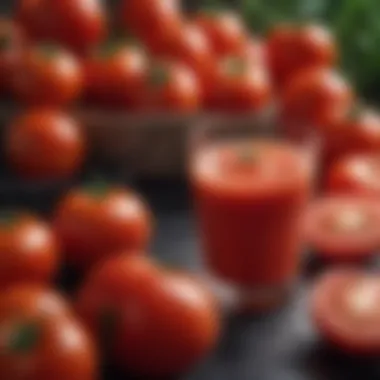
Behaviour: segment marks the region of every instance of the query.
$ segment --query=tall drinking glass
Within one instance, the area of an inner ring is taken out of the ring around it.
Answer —
[[[189,169],[190,182],[192,186],[204,260],[207,269],[213,280],[220,285],[232,295],[236,306],[251,310],[271,308],[283,300],[292,288],[299,274],[302,249],[302,215],[313,189],[317,146],[317,141],[308,132],[291,138],[265,124],[256,122],[250,118],[246,119],[214,117],[200,123],[193,128],[191,139]]]

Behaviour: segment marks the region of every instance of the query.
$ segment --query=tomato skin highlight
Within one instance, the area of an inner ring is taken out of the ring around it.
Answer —
[[[202,99],[202,90],[200,82],[194,72],[184,64],[172,61],[163,60],[155,62],[148,71],[146,75],[140,92],[138,95],[138,109],[144,111],[159,112],[192,113],[198,110],[201,105]]]
[[[361,262],[374,256],[377,250],[380,246],[380,202],[349,196],[331,196],[315,200],[309,207],[306,213],[305,224],[305,237],[307,242],[318,257],[326,261],[337,263],[352,263]]]
[[[323,140],[323,167],[324,171],[328,171],[333,165],[345,157],[356,154],[375,153],[380,150],[380,115],[376,112],[369,109],[362,109],[357,111],[353,110],[353,114],[347,116],[331,124],[321,127],[321,136]]]
[[[216,58],[212,50],[212,47],[209,40],[200,27],[193,23],[190,22],[183,25],[179,31],[179,32],[170,36],[159,46],[154,47],[151,51],[154,57],[157,57],[162,60],[173,60],[184,64],[194,71],[202,84],[204,84],[209,78],[216,66]]]
[[[322,67],[328,68],[333,66],[337,59],[337,49],[335,40],[330,31],[321,25],[313,24],[309,24],[299,27],[292,25],[284,25],[276,26],[270,33],[268,39],[268,58],[270,70],[276,84],[280,89],[289,84],[294,77],[301,72],[308,69]]]
[[[60,248],[58,242],[48,224],[33,216],[23,213],[10,215],[8,220],[4,219],[0,224],[0,287],[1,289],[21,283],[36,283],[47,284],[52,280],[58,268]]]
[[[25,50],[15,66],[11,81],[12,91],[20,102],[29,107],[59,107],[68,105],[78,100],[82,93],[84,80],[82,68],[77,58],[69,52],[61,48],[50,45],[40,45]]]
[[[74,316],[66,301],[58,294],[53,291],[43,288],[26,285],[9,289],[1,294],[0,299],[0,373],[8,379],[39,380],[45,378],[57,380],[96,380],[98,366],[96,350],[92,340],[82,325]]]
[[[140,255],[148,244],[152,231],[152,218],[150,210],[143,200],[134,191],[109,187],[103,193],[97,194],[96,184],[93,189],[77,189],[70,192],[59,204],[56,210],[54,220],[54,229],[62,244],[68,264],[77,270],[87,270],[95,264],[123,249],[129,250],[131,255]]]
[[[295,129],[306,128],[320,128],[341,119],[349,112],[352,106],[354,98],[353,91],[345,79],[335,72],[329,69],[321,68],[317,68],[304,71],[297,75],[285,88],[281,95],[280,120],[284,128],[290,132]]]
[[[218,66],[210,82],[210,86],[206,92],[206,104],[209,109],[227,112],[256,112],[261,111],[270,104],[272,97],[272,85],[265,68],[259,65],[252,65],[249,59],[239,56],[231,56],[220,61]]]
[[[331,167],[327,174],[325,188],[328,193],[335,194],[350,194],[379,199],[380,193],[380,184],[378,177],[380,157],[377,153],[369,153],[367,154],[356,154],[346,156],[339,160],[333,165]]]
[[[151,50],[155,50],[173,36],[179,33],[183,24],[183,19],[179,0],[122,0],[120,12],[122,25],[127,32],[130,32],[140,40]]]
[[[315,282],[310,301],[310,314],[316,328],[324,340],[343,352],[352,355],[369,356],[378,355],[380,351],[380,320],[378,308],[380,295],[380,285],[378,277],[353,268],[340,268],[325,273]],[[372,318],[368,315],[373,312]]]
[[[111,53],[99,51],[95,54],[85,59],[84,67],[85,75],[85,92],[86,98],[89,102],[109,107],[123,107],[133,109],[136,105],[137,100],[135,95],[140,91],[147,68],[147,60],[146,56],[141,49],[123,44],[114,48],[107,46],[101,49],[112,49]]]
[[[201,28],[211,43],[214,52],[217,56],[222,57],[238,54],[246,46],[248,39],[248,34],[239,15],[233,12],[225,11],[217,11],[209,13],[201,12],[193,19],[194,24]]]
[[[118,318],[111,348],[111,355],[119,366],[140,375],[153,376],[166,376],[179,374],[191,367],[213,348],[219,333],[219,322],[217,310],[213,298],[201,284],[190,276],[179,273],[164,272],[145,259],[122,255],[108,261],[94,270],[80,292],[78,300],[78,311],[92,328],[99,326],[100,312],[108,307],[117,313]]]
[[[57,0],[53,1],[47,0],[18,0],[16,12],[16,19],[23,27],[28,35],[36,42],[43,41],[52,41],[62,45],[81,54],[86,52],[104,39],[107,33],[107,23],[105,14],[105,10],[100,0]]]
[[[77,173],[80,168],[83,161],[86,149],[86,142],[79,124],[69,116],[58,111],[37,109],[25,113],[13,120],[6,135],[5,141],[6,153],[10,166],[20,178],[28,180],[59,180],[69,178]]]

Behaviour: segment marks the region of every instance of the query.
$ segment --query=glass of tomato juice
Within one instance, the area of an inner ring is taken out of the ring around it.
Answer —
[[[302,216],[313,189],[318,144],[315,138],[308,133],[294,138],[282,136],[281,132],[264,124],[257,123],[251,119],[221,118],[215,117],[197,125],[192,130],[189,165],[189,173],[206,267],[214,283],[221,284],[233,299],[233,306],[250,311],[265,310],[278,305],[286,298],[296,281],[300,268],[302,248]]]

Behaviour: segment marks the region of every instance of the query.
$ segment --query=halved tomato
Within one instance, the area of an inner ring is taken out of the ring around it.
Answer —
[[[376,274],[370,274],[354,269],[341,268],[324,274],[315,285],[311,301],[311,312],[312,318],[317,328],[324,339],[343,351],[350,354],[371,355],[378,355],[380,351],[380,276]]]
[[[380,203],[373,200],[354,197],[327,197],[315,201],[309,208],[306,216],[305,231],[306,240],[320,257],[330,260],[337,261],[358,261],[373,255],[380,244]]]
[[[380,197],[380,154],[363,154],[361,155],[353,155],[343,158],[334,164],[327,175],[326,184],[326,190],[331,193],[336,193],[351,194],[375,197]]]

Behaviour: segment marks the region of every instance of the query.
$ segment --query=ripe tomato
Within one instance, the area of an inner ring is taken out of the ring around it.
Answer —
[[[48,283],[53,277],[58,267],[58,260],[59,250],[58,243],[56,239],[48,225],[32,216],[14,212],[0,215],[0,289],[22,282],[31,283]]]
[[[350,154],[368,153],[380,151],[380,115],[373,111],[366,109],[353,114],[348,115],[344,118],[322,128],[323,145],[324,165],[327,169],[341,158]]]
[[[168,38],[179,33],[182,25],[182,17],[179,0],[123,0],[121,10],[121,19],[123,26],[141,40],[148,47],[153,50],[164,42]]]
[[[1,17],[0,20],[0,94],[4,94],[8,95],[11,89],[10,86],[10,77],[12,77],[16,63],[24,46],[24,39],[23,34],[18,26],[12,21]]]
[[[76,51],[83,52],[96,45],[105,37],[106,31],[106,21],[105,10],[100,0],[36,0],[18,0],[17,14],[16,17],[27,33],[31,38],[38,41],[45,40],[56,42]]]
[[[189,69],[185,66],[179,63],[166,61],[162,61],[153,65],[148,72],[145,78],[139,97],[139,107],[144,110],[157,111],[189,112],[197,110],[200,106],[202,94],[198,78],[194,75],[193,71]]]
[[[202,29],[211,42],[215,54],[222,56],[234,55],[240,52],[246,46],[248,38],[248,34],[239,15],[235,13],[225,11],[221,12],[217,12],[206,13],[200,12],[193,22]]]
[[[67,115],[58,111],[42,110],[36,110],[25,113],[13,121],[8,130],[5,142],[7,157],[11,166],[16,173],[22,178],[33,180],[46,180],[68,178],[78,171],[84,159],[85,145],[84,137],[80,127],[76,121]]]
[[[380,196],[380,155],[375,153],[373,154],[354,155],[345,157],[335,163],[328,172],[326,182],[326,190],[332,193],[347,193],[357,195],[371,196],[376,198]]]
[[[288,130],[301,127],[318,127],[332,123],[336,120],[340,120],[343,116],[347,114],[351,107],[353,102],[353,93],[350,87],[342,77],[337,73],[328,69],[312,69],[304,72],[295,77],[284,90],[281,101],[281,118],[284,125]]]
[[[207,104],[210,108],[225,111],[259,111],[269,104],[272,93],[270,80],[264,67],[257,65],[253,65],[247,60],[240,57],[229,57],[224,59],[220,62],[207,94]]]
[[[336,43],[330,31],[319,25],[308,24],[300,27],[289,25],[276,26],[270,34],[268,38],[268,58],[270,70],[276,84],[281,87],[288,83],[297,74],[307,69],[319,67],[332,67],[337,58],[337,52]]]
[[[267,58],[267,48],[265,43],[261,40],[254,38],[250,38],[241,53],[240,53],[242,57],[246,59],[254,65],[259,66],[266,67],[268,59]]]
[[[142,199],[136,194],[130,190],[111,188],[101,185],[94,185],[92,187],[75,190],[68,194],[61,202],[56,213],[54,222],[55,230],[63,246],[68,263],[78,269],[86,269],[98,261],[111,255],[121,249],[127,249],[131,251],[131,255],[140,254],[140,250],[145,249],[150,239],[152,226],[150,211]]]
[[[319,257],[329,260],[347,262],[363,260],[373,255],[380,246],[380,206],[376,201],[354,197],[329,197],[317,200],[311,205],[307,213],[305,225],[305,231],[306,239]]]
[[[370,274],[352,269],[338,269],[327,273],[316,283],[311,301],[311,313],[317,329],[326,340],[341,350],[349,354],[376,355],[380,352],[380,282],[378,274]]]
[[[66,303],[60,296],[51,291],[40,288],[19,287],[10,289],[0,295],[0,373],[4,379],[38,380],[43,379],[66,380],[96,380],[97,367],[95,349],[92,341],[78,321],[72,316]]]
[[[136,94],[141,88],[143,79],[147,69],[147,60],[145,55],[140,49],[123,44],[111,45],[113,44],[104,47],[86,60],[85,64],[86,86],[86,94],[89,100],[93,102],[108,106],[116,106],[131,107],[135,105],[136,101]]]
[[[205,288],[193,278],[179,273],[163,273],[145,261],[141,263],[139,259],[120,256],[101,266],[91,274],[79,295],[78,306],[80,313],[100,338],[106,338],[106,345],[103,340],[103,347],[108,345],[117,364],[135,373],[148,376],[167,376],[177,374],[187,370],[212,349],[217,339],[219,331],[219,320],[216,306],[212,297]],[[108,326],[106,337],[101,332]],[[108,328],[111,321],[112,329]]]
[[[158,46],[151,52],[159,57],[173,59],[184,63],[196,73],[201,80],[207,80],[212,73],[215,66],[216,62],[210,43],[203,31],[196,25],[188,23],[183,25],[177,33],[173,34],[166,39],[161,46]]]
[[[54,46],[41,45],[27,50],[23,55],[15,68],[14,74],[12,78],[12,88],[19,100],[23,103],[30,106],[63,106],[78,99],[81,93],[83,85],[83,76],[82,69],[78,61],[71,53]]]

